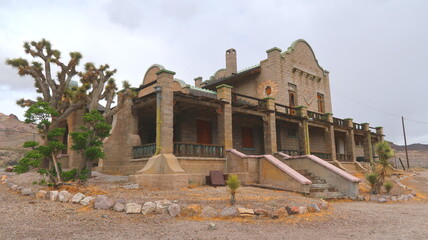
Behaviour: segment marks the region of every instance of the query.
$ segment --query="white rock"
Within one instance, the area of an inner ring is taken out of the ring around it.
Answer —
[[[34,191],[30,188],[24,188],[20,189],[20,191],[21,195],[26,196],[30,196],[33,192]]]
[[[220,215],[223,217],[234,217],[238,215],[238,212],[236,207],[226,207],[221,211]]]
[[[179,205],[177,204],[172,204],[168,207],[168,211],[171,217],[175,217],[179,215],[181,211],[181,209]]]
[[[116,202],[116,203],[113,208],[114,211],[120,212],[124,211],[125,205],[120,202]]]
[[[151,214],[155,212],[156,210],[156,204],[152,202],[148,202],[144,203],[144,204],[142,208],[142,211],[141,212],[145,215]]]
[[[53,201],[57,201],[58,199],[59,192],[57,191],[49,191],[46,195],[46,199],[49,200]]]
[[[166,213],[168,208],[172,203],[168,200],[164,199],[166,200],[155,201],[156,205],[156,213],[161,214]]]
[[[81,205],[86,206],[90,204],[90,201],[91,203],[94,199],[94,197],[89,196],[87,197],[86,197],[79,202]]]
[[[78,193],[76,194],[71,198],[71,202],[74,203],[78,203],[85,198],[85,194],[84,196],[82,193]]]
[[[299,206],[299,214],[304,214],[308,212],[308,210],[306,206]]]
[[[108,209],[112,208],[115,204],[115,202],[111,199],[104,195],[98,195],[97,197],[96,195],[94,206],[95,209]]]
[[[218,217],[218,211],[212,207],[211,206],[207,206],[202,209],[201,217],[207,218],[211,218]]]
[[[142,209],[142,205],[135,203],[129,203],[125,205],[125,212],[128,214],[140,213]]]
[[[386,198],[382,198],[384,197],[378,199],[379,204],[380,203],[386,202]]]
[[[43,190],[38,190],[40,191],[36,192],[35,197],[37,199],[46,199],[46,197],[47,191]]]
[[[72,198],[72,194],[65,190],[61,191],[60,191],[58,196],[58,200],[61,202],[67,202]]]
[[[18,185],[14,184],[10,187],[12,189],[10,190],[17,191],[18,187]]]

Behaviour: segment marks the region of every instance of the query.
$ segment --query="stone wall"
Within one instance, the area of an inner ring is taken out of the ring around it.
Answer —
[[[310,148],[312,152],[329,152],[328,147],[326,144],[326,140],[325,131],[323,128],[313,127],[309,127],[309,130]]]

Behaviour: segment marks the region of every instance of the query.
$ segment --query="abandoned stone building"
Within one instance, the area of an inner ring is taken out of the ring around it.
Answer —
[[[263,185],[309,193],[315,184],[324,185],[326,191],[332,188],[341,194],[356,195],[359,179],[347,173],[363,167],[357,160],[373,160],[373,144],[383,139],[383,127],[372,128],[368,123],[356,123],[350,118],[342,119],[333,117],[331,98],[329,72],[320,66],[310,45],[302,39],[296,41],[285,51],[275,47],[266,51],[267,57],[254,66],[238,71],[237,66],[237,52],[233,49],[226,50],[226,67],[218,70],[207,80],[197,76],[194,87],[174,77],[175,73],[155,63],[146,71],[141,85],[137,88],[138,96],[130,97],[119,95],[118,113],[114,117],[111,135],[104,143],[106,157],[99,162],[98,170],[111,174],[131,175],[131,179],[143,186],[154,188],[183,187],[190,181],[202,183],[211,170],[220,170],[226,173],[237,173],[243,183]]]

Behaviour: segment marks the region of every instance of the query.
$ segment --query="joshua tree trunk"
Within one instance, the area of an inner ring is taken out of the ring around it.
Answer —
[[[231,196],[230,202],[232,206],[235,205],[236,200],[235,197],[235,193],[233,192],[232,191]]]

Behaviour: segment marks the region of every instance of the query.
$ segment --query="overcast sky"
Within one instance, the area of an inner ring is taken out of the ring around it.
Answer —
[[[0,112],[7,114],[14,113],[22,120],[24,110],[17,106],[14,101],[23,97],[30,98],[36,96],[32,79],[19,77],[12,68],[4,64],[5,59],[24,56],[23,42],[46,38],[67,57],[69,51],[80,51],[83,55],[83,62],[107,63],[118,71],[115,77],[118,81],[127,80],[134,86],[139,86],[146,70],[152,63],[158,63],[177,73],[175,77],[185,80],[188,84],[194,84],[193,79],[198,76],[208,79],[214,72],[225,65],[225,50],[234,47],[238,52],[238,70],[253,65],[266,58],[266,50],[275,47],[286,50],[294,40],[301,38],[307,40],[312,47],[321,66],[330,72],[334,116],[341,118],[352,117],[356,123],[369,122],[371,126],[383,126],[388,140],[402,145],[403,141],[400,115],[407,118],[406,124],[409,143],[428,143],[427,71],[428,67],[428,0],[379,0],[375,1],[353,0],[328,1],[320,0],[270,1],[266,0],[224,1],[143,1],[136,0],[50,1],[44,0],[30,1],[0,0]]]

